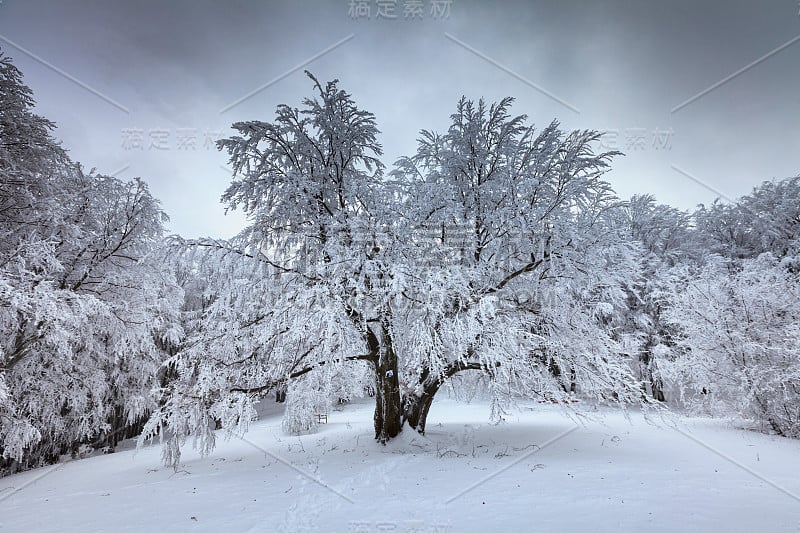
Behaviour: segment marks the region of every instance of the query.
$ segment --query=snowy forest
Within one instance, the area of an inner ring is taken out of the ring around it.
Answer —
[[[649,194],[620,199],[605,178],[624,153],[602,150],[603,131],[565,131],[557,120],[534,123],[509,97],[492,103],[472,94],[453,102],[446,131],[433,131],[420,124],[416,151],[393,162],[383,160],[380,122],[339,84],[307,74],[308,92],[264,115],[234,124],[216,146],[228,157],[235,174],[220,202],[244,214],[248,223],[234,239],[191,238],[166,234],[167,215],[149,189],[146,176],[126,181],[90,170],[92,162],[75,162],[59,141],[55,123],[36,113],[34,97],[11,58],[0,54],[0,474],[5,476],[94,450],[112,452],[122,439],[160,443],[164,463],[177,468],[187,446],[211,453],[217,435],[243,435],[255,419],[258,402],[285,403],[282,430],[286,435],[311,433],[334,406],[360,399],[374,402],[374,438],[382,445],[409,431],[423,434],[437,394],[444,390],[483,395],[491,404],[490,421],[500,423],[521,399],[553,403],[578,420],[600,404],[622,410],[671,411],[745,420],[756,431],[800,439],[800,176],[768,180],[732,203],[722,199],[688,212],[662,204]]]

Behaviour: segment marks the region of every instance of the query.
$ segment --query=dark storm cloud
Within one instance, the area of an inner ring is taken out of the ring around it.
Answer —
[[[351,18],[347,0],[327,2],[51,2],[4,0],[0,14],[0,48],[13,57],[36,94],[40,112],[59,123],[59,135],[77,159],[108,173],[127,167],[120,177],[144,176],[173,218],[172,229],[186,235],[231,235],[241,221],[225,217],[217,199],[226,186],[225,157],[211,148],[209,139],[236,120],[269,119],[277,103],[297,104],[312,88],[298,67],[337,43],[341,43],[306,66],[322,80],[337,78],[362,106],[378,115],[388,165],[399,155],[411,151],[419,128],[443,129],[459,95],[494,100],[509,94],[517,98],[516,110],[542,126],[557,117],[566,127],[610,130],[606,143],[626,152],[608,176],[621,196],[652,191],[660,200],[687,209],[718,195],[739,196],[761,181],[799,173],[800,136],[795,128],[800,104],[800,41],[752,64],[800,34],[800,18],[796,1],[752,2],[528,2],[496,4],[453,0],[446,21],[430,16],[431,0],[425,0],[423,20],[403,21],[403,0],[397,0],[398,20],[375,20],[376,3],[370,1],[372,18]],[[672,113],[674,108],[751,64],[750,68]],[[129,130],[142,130],[146,147],[130,150]],[[127,109],[127,113],[52,69],[58,69]],[[164,150],[149,146],[151,133],[170,136]],[[195,131],[195,146],[178,147],[177,135]],[[220,114],[222,110],[263,86],[258,92]],[[30,52],[49,64],[50,68],[30,56]]]

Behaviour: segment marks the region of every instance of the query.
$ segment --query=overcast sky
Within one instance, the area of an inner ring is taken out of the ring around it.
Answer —
[[[800,6],[796,0],[698,2],[694,0],[489,3],[460,0],[421,0],[422,16],[405,17],[415,0],[396,0],[393,19],[378,15],[380,1],[353,2],[369,7],[369,13],[354,11],[350,0],[286,2],[224,1],[75,1],[1,0],[0,5],[0,49],[15,60],[35,94],[38,112],[59,124],[56,135],[84,166],[127,179],[144,177],[172,219],[170,229],[185,236],[231,236],[243,226],[241,216],[225,214],[219,198],[230,179],[225,155],[215,150],[210,140],[230,133],[230,123],[241,120],[272,120],[277,103],[296,104],[313,89],[302,71],[306,67],[323,80],[338,78],[361,106],[377,115],[388,166],[400,155],[412,153],[420,128],[443,130],[459,96],[495,100],[508,95],[517,98],[514,110],[542,127],[556,117],[567,128],[586,128],[610,131],[605,146],[625,152],[607,176],[621,197],[652,192],[659,201],[683,208],[744,194],[761,181],[800,174]]]

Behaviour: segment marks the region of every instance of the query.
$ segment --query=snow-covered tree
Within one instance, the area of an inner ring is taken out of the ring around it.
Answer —
[[[676,347],[668,354],[662,367],[673,382],[682,386],[683,399],[690,405],[708,407],[717,414],[737,413],[781,435],[800,437],[800,305],[800,279],[795,268],[800,261],[793,257],[780,260],[766,252],[755,259],[746,259],[732,272],[730,262],[722,260],[712,261],[695,276],[688,272],[684,287],[678,284],[664,317],[678,330]]]
[[[165,216],[141,179],[126,183],[111,177],[88,173],[71,161],[50,134],[53,125],[32,112],[33,100],[19,73],[8,58],[0,57],[0,203],[0,377],[3,393],[0,402],[0,449],[3,469],[15,469],[50,461],[81,443],[115,443],[119,432],[147,415],[153,404],[148,390],[162,358],[158,340],[173,335],[174,304],[180,296],[172,287],[170,275],[151,254],[160,240]]]
[[[676,267],[692,264],[696,265],[704,262],[704,255],[689,214],[666,205],[656,203],[652,195],[633,196],[625,208],[625,224],[630,238],[639,244],[639,273],[627,281],[628,305],[620,324],[626,341],[626,349],[633,357],[643,386],[654,399],[665,402],[664,383],[659,371],[656,354],[665,349],[671,342],[671,331],[662,317],[672,291]]]
[[[640,401],[641,391],[611,331],[608,315],[626,304],[621,280],[631,276],[636,264],[629,243],[619,240],[619,203],[601,177],[614,153],[593,153],[599,134],[591,131],[562,132],[555,122],[539,133],[522,118],[509,116],[511,98],[491,106],[462,99],[446,135],[424,132],[417,155],[402,159],[391,176],[384,175],[376,120],[333,82],[323,85],[310,75],[316,94],[297,108],[279,105],[274,122],[249,121],[232,125],[239,134],[218,143],[229,154],[235,177],[222,201],[247,213],[250,225],[233,241],[175,242],[203,283],[205,306],[196,314],[191,331],[168,363],[175,376],[165,390],[167,401],[151,419],[143,438],[166,438],[165,461],[175,463],[188,436],[205,452],[213,446],[214,426],[244,432],[253,414],[253,402],[279,387],[288,387],[287,429],[308,429],[310,409],[322,410],[344,390],[357,395],[363,390],[363,368],[369,368],[375,393],[375,436],[380,443],[397,436],[405,422],[423,432],[428,411],[440,385],[465,370],[485,372],[498,412],[514,397],[564,398],[577,391],[589,400]]]
[[[732,204],[728,204],[718,201],[707,207],[701,206],[695,214],[698,229],[707,239],[710,250],[723,256],[737,259],[754,258],[763,253],[771,253],[778,258],[800,254],[800,176],[781,180],[764,182],[749,194],[742,197]]]
[[[84,176],[78,169],[72,186],[86,185],[58,198],[66,206],[75,201],[73,223],[51,228],[40,224],[41,241],[20,241],[17,254],[5,257],[0,275],[0,326],[4,334],[0,372],[9,393],[0,410],[5,422],[0,427],[3,457],[27,464],[53,459],[80,442],[115,444],[124,429],[149,413],[154,406],[149,394],[153,379],[163,356],[158,341],[177,334],[174,330],[174,308],[181,295],[174,289],[169,275],[151,254],[160,231],[161,212],[141,181],[126,183],[104,176]]]
[[[173,429],[193,422],[178,425],[190,409],[203,414],[204,420],[234,420],[222,413],[235,404],[242,409],[234,425],[245,424],[253,400],[291,380],[304,383],[312,370],[332,375],[348,361],[368,360],[373,364],[378,401],[375,423],[377,438],[384,441],[400,432],[401,417],[396,354],[393,350],[388,305],[393,296],[386,283],[394,266],[388,257],[392,249],[382,223],[392,195],[381,180],[383,167],[374,116],[357,108],[351,97],[333,82],[323,85],[313,79],[318,98],[304,100],[302,110],[279,105],[274,123],[250,122],[233,124],[240,135],[220,142],[220,147],[228,151],[237,177],[222,198],[230,207],[244,209],[252,222],[239,237],[228,243],[206,241],[192,244],[211,266],[209,287],[212,304],[203,312],[197,340],[188,339],[173,361],[180,377],[171,385],[171,398],[151,424],[153,432],[163,420]]]
[[[632,248],[620,236],[621,227],[616,221],[621,204],[602,177],[615,153],[595,153],[593,149],[601,134],[593,131],[562,132],[555,121],[539,132],[523,116],[511,116],[511,97],[491,105],[461,98],[445,135],[423,130],[415,156],[401,159],[394,175],[403,179],[410,200],[403,212],[412,230],[405,255],[412,261],[421,280],[409,297],[416,301],[401,331],[407,332],[408,346],[404,346],[404,374],[414,390],[404,399],[408,424],[423,432],[428,411],[438,387],[463,369],[488,372],[493,396],[498,405],[514,397],[543,397],[558,400],[574,392],[599,400],[639,401],[636,385],[608,322],[608,316],[624,305],[623,281],[635,274]]]
[[[683,265],[675,270],[682,275],[675,278],[665,315],[679,342],[671,349],[662,349],[673,383],[683,386],[684,398],[689,405],[717,408],[717,413],[736,412],[779,434],[796,437],[800,435],[798,404],[800,400],[800,353],[797,348],[800,301],[800,260],[798,254],[800,231],[800,177],[765,183],[749,194],[728,205],[717,202],[708,208],[701,206],[695,214],[698,232],[709,250],[716,253],[705,266]]]

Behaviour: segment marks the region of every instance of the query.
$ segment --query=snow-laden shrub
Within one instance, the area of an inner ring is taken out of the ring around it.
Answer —
[[[681,332],[672,356],[663,368],[665,375],[681,387],[683,402],[694,407],[708,406],[712,410],[731,410],[780,435],[800,437],[800,278],[770,254],[763,254],[756,259],[741,261],[741,267],[731,271],[729,265],[712,263],[696,276],[690,276],[683,289],[677,289],[671,306],[666,312],[667,318]]]
[[[314,431],[318,423],[316,414],[327,414],[331,406],[329,399],[324,395],[309,389],[291,386],[287,394],[286,408],[282,422],[282,428],[285,433],[292,435],[297,435]]]
[[[310,372],[299,379],[291,380],[288,386],[285,412],[282,422],[282,431],[294,435],[314,431],[319,423],[317,415],[329,415],[334,405],[364,396],[368,386],[373,385],[370,365],[365,362],[352,362],[345,365],[338,363],[323,366],[316,372]]]

